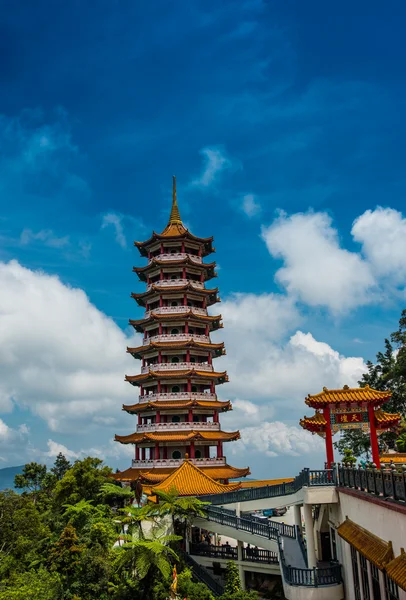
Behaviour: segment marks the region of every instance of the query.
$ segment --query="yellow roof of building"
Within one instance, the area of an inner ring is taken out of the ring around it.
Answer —
[[[395,463],[406,463],[406,453],[390,453],[386,454],[382,454],[380,457],[380,462],[383,463],[390,463],[388,462],[392,461]]]
[[[240,483],[224,484],[217,482],[188,460],[185,460],[182,465],[178,468],[162,482],[152,488],[152,493],[159,491],[168,492],[175,488],[180,496],[197,496],[201,495],[222,493],[239,489],[241,485]]]
[[[140,478],[148,483],[157,483],[162,481],[175,471],[175,467],[159,468],[152,468],[149,470],[134,468],[132,467],[120,472],[112,474],[112,478],[121,481],[134,481]],[[202,472],[208,475],[213,479],[217,480],[224,479],[230,479],[244,477],[250,474],[249,468],[236,468],[227,464],[223,466],[203,467],[199,467]],[[290,480],[275,480],[276,483]],[[256,482],[248,482],[253,484]]]
[[[145,441],[163,442],[172,441],[189,441],[198,439],[203,440],[217,441],[220,440],[237,440],[241,437],[239,431],[234,432],[214,431],[198,430],[199,424],[194,422],[195,430],[160,431],[150,432],[137,432],[124,436],[116,435],[114,440],[124,444],[129,443],[135,443]]]
[[[366,558],[380,569],[383,570],[386,564],[390,562],[394,557],[393,550],[391,542],[387,542],[376,536],[347,518],[337,529],[338,534]]]
[[[309,406],[317,407],[321,406],[325,406],[329,404],[373,402],[384,402],[390,399],[391,395],[391,391],[381,391],[372,389],[367,385],[361,388],[350,388],[346,385],[341,389],[336,389],[330,390],[324,387],[322,392],[314,395],[309,394],[306,398],[305,403]]]
[[[130,413],[144,412],[152,409],[163,410],[161,409],[186,408],[193,407],[209,409],[215,409],[223,411],[231,410],[232,406],[230,401],[208,400],[199,400],[189,399],[187,400],[171,401],[159,400],[152,402],[137,403],[132,405],[123,405],[122,409]]]
[[[401,554],[395,558],[386,565],[385,569],[388,575],[402,590],[406,591],[406,554],[403,548],[401,548]]]
[[[398,421],[400,421],[401,417],[400,413],[387,413],[380,409],[375,411],[374,416],[375,414],[375,420],[378,425],[383,425],[388,426],[397,424]]]

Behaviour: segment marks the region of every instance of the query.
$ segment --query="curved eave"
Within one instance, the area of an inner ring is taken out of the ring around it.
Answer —
[[[159,401],[143,403],[138,403],[131,405],[123,405],[121,409],[131,414],[135,414],[155,410],[187,408],[193,408],[216,409],[225,412],[233,409],[230,401],[215,401],[193,400],[184,400],[182,401]]]
[[[182,342],[153,342],[147,345],[140,346],[135,348],[131,348],[127,347],[127,352],[135,358],[142,358],[142,356],[153,350],[185,349],[192,348],[203,349],[212,352],[213,356],[220,356],[225,354],[224,342],[217,344],[208,344],[197,342],[193,340]]]
[[[305,429],[313,433],[320,433],[325,431],[326,425],[326,420],[322,414],[318,413],[311,417],[305,417],[300,420],[300,426]]]
[[[212,325],[212,330],[224,327],[221,321],[222,317],[221,315],[215,316],[208,316],[199,315],[190,311],[186,313],[174,314],[156,314],[152,312],[147,319],[133,320],[129,319],[129,324],[134,327],[137,331],[142,332],[144,331],[144,327],[154,322],[161,323],[169,322],[170,323],[177,321],[194,321],[199,323],[210,324]]]
[[[217,296],[218,292],[218,288],[209,289],[205,288],[200,288],[196,287],[189,283],[176,286],[161,286],[157,284],[153,284],[150,289],[140,293],[131,293],[131,297],[136,300],[148,297],[155,293],[159,293],[167,295],[171,293],[177,293],[180,291],[190,291],[194,293],[199,293],[203,295],[210,296]]]
[[[400,413],[387,413],[381,410],[377,410],[375,413],[375,424],[378,429],[386,429],[397,426],[401,419]]]
[[[133,267],[133,272],[138,274],[142,273],[146,273],[150,270],[157,266],[167,267],[174,266],[180,266],[189,265],[198,268],[202,270],[214,270],[216,266],[216,262],[209,263],[197,262],[188,257],[183,259],[165,260],[160,260],[154,256],[148,264],[142,267]]]
[[[330,390],[324,387],[322,392],[314,395],[309,394],[306,398],[305,403],[309,406],[316,408],[320,408],[332,404],[361,404],[365,403],[374,405],[378,404],[379,405],[388,401],[391,397],[391,392],[375,390],[367,386],[360,388],[349,388],[348,386],[344,386],[344,388]]]
[[[201,244],[203,248],[203,255],[206,256],[216,251],[212,244],[213,244],[213,237],[205,238],[200,238],[192,234],[182,226],[182,229],[178,227],[178,231],[173,231],[173,234],[166,228],[162,234],[160,234],[153,232],[151,237],[147,240],[143,242],[134,241],[134,246],[138,248],[141,255],[145,256],[148,252],[148,247],[157,242],[158,241],[178,241],[184,238]]]
[[[149,442],[182,442],[195,440],[210,441],[235,441],[240,439],[240,432],[204,431],[193,430],[191,431],[179,431],[175,432],[169,431],[160,431],[135,433],[124,436],[115,435],[115,441],[123,444],[127,444]]]
[[[218,384],[228,382],[228,377],[227,372],[221,372],[199,371],[193,369],[189,370],[165,371],[158,371],[156,372],[150,369],[148,373],[143,373],[133,376],[125,375],[125,380],[134,385],[139,385],[146,381],[153,379],[159,379],[163,380],[170,379],[196,378],[213,380],[216,379]]]

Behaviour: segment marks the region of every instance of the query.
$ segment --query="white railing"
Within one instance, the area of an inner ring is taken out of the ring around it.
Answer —
[[[216,401],[218,396],[214,393],[196,392],[169,392],[167,393],[161,393],[147,394],[139,396],[139,403],[161,401],[159,400],[168,401],[191,400],[207,400]]]
[[[145,460],[132,460],[132,467],[135,468],[145,469],[158,468],[162,468],[179,467],[184,461],[183,457],[180,459],[167,459]],[[220,458],[213,458],[191,459],[193,463],[200,467],[209,466],[226,466],[226,460],[225,456]]]
[[[200,289],[204,289],[204,283],[202,282],[181,278],[183,279],[168,279],[158,280],[154,282],[147,285],[147,291],[151,290],[152,285],[156,285],[162,287],[168,287],[185,285],[189,283],[193,285],[193,287]]]
[[[154,258],[163,261],[173,261],[184,260],[189,257],[193,262],[199,263],[198,264],[202,263],[202,258],[198,256],[186,253],[165,253],[159,254],[154,256],[149,259],[149,265]]]
[[[182,305],[177,305],[179,306],[174,306],[158,307],[151,310],[144,312],[144,319],[148,319],[152,311],[155,314],[178,314],[187,313],[190,311],[196,315],[207,316],[207,310],[199,307],[193,307]]]
[[[143,345],[148,345],[152,342],[166,342],[187,341],[192,340],[205,343],[210,343],[210,339],[209,336],[202,335],[181,333],[182,334],[163,334],[152,336],[143,340]]]
[[[145,366],[141,368],[141,373],[148,373],[150,369],[153,371],[161,371],[188,370],[193,369],[202,371],[206,371],[213,372],[213,366],[205,363],[179,362],[177,363],[156,363]]]
[[[167,431],[190,430],[220,430],[220,424],[212,422],[170,422],[166,423],[156,423],[137,425],[137,432]]]

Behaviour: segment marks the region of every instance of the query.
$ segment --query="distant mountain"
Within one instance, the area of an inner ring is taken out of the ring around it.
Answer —
[[[0,469],[0,490],[9,489],[14,489],[14,479],[15,475],[21,473],[23,469],[24,465],[16,466]]]

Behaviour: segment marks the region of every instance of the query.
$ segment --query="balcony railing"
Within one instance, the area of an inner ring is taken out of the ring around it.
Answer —
[[[229,560],[238,560],[238,555],[237,548],[226,545],[218,546],[200,543],[202,544],[190,544],[190,554],[200,556],[204,556],[216,559]],[[268,564],[278,564],[278,553],[267,550],[255,548],[244,548],[242,550],[242,561],[256,562]]]
[[[190,283],[196,288],[200,289],[204,289],[204,282],[202,282],[185,278],[181,278],[177,279],[168,279],[158,280],[147,285],[147,291],[151,290],[152,285],[158,285],[162,287],[171,287],[182,286]]]
[[[168,393],[161,393],[147,394],[139,396],[139,403],[147,402],[164,401],[174,401],[174,402],[182,400],[205,400],[216,401],[218,396],[214,393],[198,392],[170,392]]]
[[[212,422],[169,422],[167,423],[156,423],[137,425],[137,432],[163,431],[184,430],[220,430],[220,424]]]
[[[180,459],[168,459],[136,460],[132,460],[132,467],[140,469],[165,468],[174,468],[180,466],[184,461],[183,457]],[[226,465],[226,457],[219,458],[202,458],[188,459],[192,462],[199,467],[217,467]]]
[[[203,309],[203,308],[184,305],[179,305],[175,306],[169,306],[157,307],[144,313],[144,318],[148,319],[152,311],[155,314],[181,314],[186,313],[190,311],[197,315],[203,316],[207,316],[207,309]]]
[[[189,258],[194,262],[198,264],[202,264],[202,258],[198,256],[192,254],[186,253],[164,253],[153,256],[150,260],[149,258],[149,264],[152,262],[153,258],[157,259],[161,261],[171,261],[186,260],[184,259]]]
[[[195,369],[200,371],[204,371],[213,372],[213,366],[207,363],[180,362],[176,363],[154,363],[145,366],[141,368],[141,373],[148,373],[150,369],[153,371],[167,371],[186,370]]]
[[[371,493],[376,496],[380,496],[391,499],[397,502],[406,502],[406,471],[399,472],[395,469],[363,469],[339,467],[338,472],[339,485],[345,487],[352,488]]]
[[[210,339],[209,336],[194,334],[178,333],[180,334],[160,334],[149,337],[143,340],[143,345],[147,345],[153,342],[166,342],[187,341],[192,340],[204,343],[210,343]]]
[[[280,496],[290,495],[295,493],[304,486],[316,487],[321,486],[336,486],[336,481],[335,470],[314,470],[304,469],[293,481],[274,485],[248,488],[226,493],[207,496],[201,499],[207,500],[217,505],[255,500]]]

